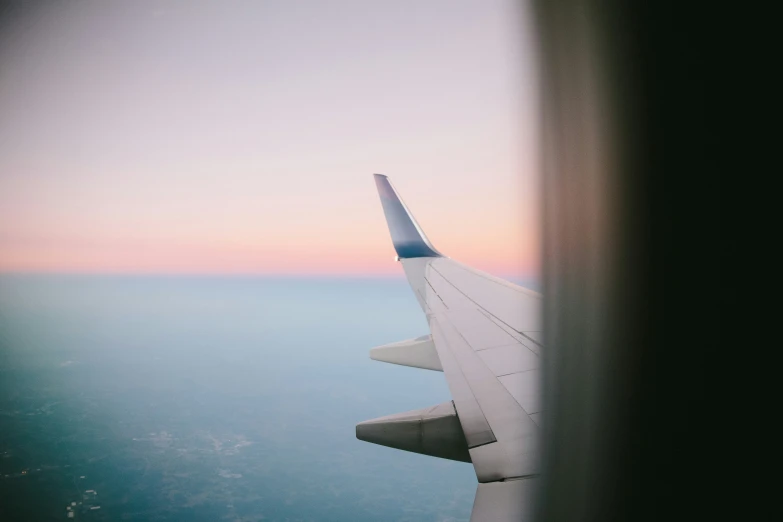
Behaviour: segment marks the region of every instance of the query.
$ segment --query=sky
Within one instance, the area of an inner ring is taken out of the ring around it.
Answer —
[[[536,277],[539,267],[537,115],[532,38],[523,8],[511,1],[172,2],[161,0],[150,2],[47,2],[6,11],[0,30],[0,272],[342,275],[400,275],[371,174],[387,173],[433,244],[445,255],[503,277]]]

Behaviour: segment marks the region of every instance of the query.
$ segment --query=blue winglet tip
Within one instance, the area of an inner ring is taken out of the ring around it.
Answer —
[[[441,257],[440,253],[434,248],[399,196],[386,175],[380,174],[374,174],[376,184],[395,250],[400,259],[422,257]]]

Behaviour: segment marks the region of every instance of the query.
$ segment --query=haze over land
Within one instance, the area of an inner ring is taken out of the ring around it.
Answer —
[[[356,440],[353,426],[362,420],[451,400],[442,374],[370,361],[369,347],[420,335],[428,326],[404,280],[352,280],[119,276],[5,276],[0,276],[0,483],[0,508],[8,521],[65,518],[66,506],[94,489],[100,510],[78,514],[82,520],[468,520],[477,482],[471,465],[402,452]]]

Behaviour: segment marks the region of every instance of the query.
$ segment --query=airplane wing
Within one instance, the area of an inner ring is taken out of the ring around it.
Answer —
[[[362,422],[356,427],[357,439],[443,458],[472,462],[479,482],[470,521],[491,521],[522,520],[529,517],[538,468],[541,409],[539,386],[539,359],[542,348],[541,296],[537,293],[468,267],[443,255],[435,250],[385,175],[375,174],[375,180],[396,252],[412,289],[427,318],[430,331],[428,335],[371,349],[371,357],[377,360],[444,372],[453,400],[439,405]]]

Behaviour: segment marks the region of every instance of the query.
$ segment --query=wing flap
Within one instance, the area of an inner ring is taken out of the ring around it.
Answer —
[[[430,326],[437,351],[444,370],[452,397],[459,416],[459,420],[468,444],[469,449],[497,441],[465,375],[461,369],[461,365],[452,351],[445,349],[446,345],[445,336],[437,322],[431,322]]]
[[[442,314],[430,314],[429,319],[434,342],[440,358],[443,363],[444,371],[471,453],[478,480],[484,482],[528,475],[537,473],[537,446],[538,426],[504,384],[484,362],[478,352],[473,349],[461,333],[465,326],[451,320],[447,312]]]
[[[525,479],[483,484],[478,485],[470,522],[520,522],[531,519],[533,502],[537,483],[536,479]]]

